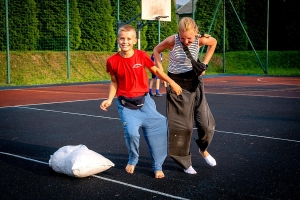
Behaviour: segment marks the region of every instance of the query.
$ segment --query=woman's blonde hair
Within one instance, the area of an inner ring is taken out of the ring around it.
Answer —
[[[180,21],[178,25],[178,30],[179,34],[181,32],[189,31],[190,30],[194,30],[196,34],[196,37],[210,37],[210,35],[208,34],[204,34],[202,35],[198,33],[198,27],[196,23],[192,18],[188,17],[183,17]]]

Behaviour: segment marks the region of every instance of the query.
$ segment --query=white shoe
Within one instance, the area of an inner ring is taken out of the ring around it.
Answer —
[[[184,172],[188,174],[197,174],[197,173],[191,165],[188,169],[184,169]]]
[[[216,161],[209,153],[209,155],[205,157],[201,154],[200,149],[199,148],[199,152],[203,158],[204,158],[208,165],[209,164],[211,166],[216,166]]]

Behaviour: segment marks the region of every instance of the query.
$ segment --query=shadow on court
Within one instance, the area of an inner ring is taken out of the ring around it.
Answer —
[[[185,174],[170,158],[166,159],[163,167],[166,177],[162,179],[155,179],[151,167],[151,160],[143,136],[140,140],[140,159],[134,174],[127,174],[124,169],[127,162],[127,153],[121,124],[114,101],[108,112],[100,111],[99,106],[102,98],[106,98],[108,90],[108,83],[102,83],[56,86],[43,86],[0,89],[0,139],[1,199],[297,199],[300,194],[299,190],[300,156],[299,114],[300,102],[300,78],[296,77],[221,76],[208,76],[205,80],[205,86],[207,99],[217,124],[213,141],[208,150],[217,162],[217,166],[213,167],[209,166],[199,154],[196,143],[192,140],[191,149],[193,166],[198,173],[194,175]],[[94,176],[83,178],[76,178],[54,172],[48,165],[49,157],[59,148],[66,145],[77,145],[83,144],[114,162],[115,166]],[[160,112],[165,115],[166,94],[161,97],[153,97]],[[197,137],[196,129],[193,136]]]

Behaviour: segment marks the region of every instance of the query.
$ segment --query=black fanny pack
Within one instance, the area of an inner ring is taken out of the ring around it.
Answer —
[[[127,108],[132,109],[134,110],[139,109],[143,106],[145,101],[145,96],[148,94],[146,93],[143,95],[138,97],[128,98],[130,97],[120,96],[118,98],[123,106]]]
[[[204,70],[205,71],[207,69],[207,65],[203,63],[202,64],[198,58],[197,61],[193,60],[191,60],[192,65],[193,69],[197,76],[200,76]]]
[[[194,60],[188,48],[185,44],[181,42],[182,46],[184,51],[187,56],[191,61],[192,66],[194,71],[197,76],[199,76],[203,73],[202,72],[206,70],[208,66],[205,64],[200,62],[199,57],[196,62],[195,60]]]

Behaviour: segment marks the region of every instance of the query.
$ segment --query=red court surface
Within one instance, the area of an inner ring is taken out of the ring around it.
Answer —
[[[300,98],[300,77],[279,77],[257,76],[209,76],[205,77],[204,76],[206,93],[222,94],[241,95],[261,96],[295,98]],[[45,86],[41,86],[22,88],[10,89],[0,88],[0,107],[16,106],[32,104],[40,104],[54,102],[61,102],[79,100],[83,100],[104,98],[108,97],[109,83],[89,83],[89,84]],[[163,86],[160,92],[165,93]]]

